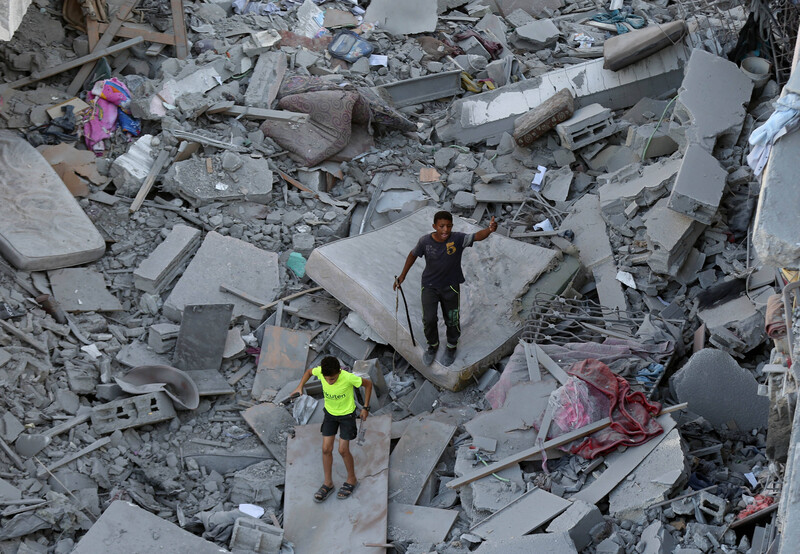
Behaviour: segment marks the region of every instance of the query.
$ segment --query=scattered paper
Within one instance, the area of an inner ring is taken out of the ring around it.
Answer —
[[[624,284],[629,287],[635,290],[637,289],[635,281],[633,276],[631,273],[623,271],[618,271],[617,276],[616,274],[616,279]]]
[[[551,223],[549,219],[546,219],[534,225],[533,228],[534,230],[545,231],[554,231],[554,228]]]
[[[224,183],[220,182],[217,182],[215,186],[215,189],[220,191],[224,191],[228,189],[228,185]]]
[[[531,187],[533,191],[538,192],[542,189],[542,184],[547,168],[541,165],[537,167],[538,173],[534,175],[533,179],[531,183]]]
[[[745,473],[744,475],[745,477],[753,488],[757,487],[758,486],[758,482],[755,477],[755,475],[751,472],[749,473]]]
[[[238,506],[238,510],[252,517],[256,518],[260,518],[265,513],[265,509],[259,506],[251,504],[241,504]]]
[[[81,350],[86,353],[94,360],[99,358],[103,355],[94,342],[93,344],[81,346]]]
[[[388,55],[384,55],[372,54],[369,58],[369,66],[379,66],[388,67]]]

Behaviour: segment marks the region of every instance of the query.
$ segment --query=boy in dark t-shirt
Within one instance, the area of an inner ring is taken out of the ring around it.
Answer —
[[[424,365],[430,365],[435,358],[439,346],[438,323],[438,306],[441,306],[446,327],[447,345],[441,364],[447,367],[453,363],[460,333],[459,313],[460,295],[460,284],[465,281],[461,267],[462,251],[476,242],[484,240],[498,228],[493,216],[488,227],[473,234],[468,234],[452,231],[453,223],[452,214],[446,211],[439,211],[434,216],[433,228],[435,232],[422,236],[413,250],[409,253],[402,271],[394,283],[394,289],[401,285],[416,259],[424,256],[426,265],[422,275],[422,288],[421,295],[423,315],[423,326],[427,344],[427,348],[423,356]]]

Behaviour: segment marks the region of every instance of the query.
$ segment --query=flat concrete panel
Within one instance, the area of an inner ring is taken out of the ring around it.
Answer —
[[[164,315],[174,321],[181,321],[184,306],[196,304],[219,304],[230,303],[234,306],[232,318],[245,317],[256,325],[261,321],[264,312],[256,305],[219,290],[222,284],[242,290],[267,302],[273,300],[280,285],[278,274],[278,254],[274,252],[267,252],[238,239],[223,236],[215,232],[209,232],[189,265],[165,302],[163,309]]]
[[[119,311],[123,309],[118,299],[107,290],[103,274],[87,268],[66,268],[47,272],[54,296],[64,310],[68,312],[113,311]]]
[[[396,35],[412,34],[432,32],[436,29],[438,19],[437,12],[437,3],[429,0],[406,0],[399,2],[392,0],[373,0],[369,5],[364,16],[364,22],[376,22],[380,30]]]
[[[219,370],[222,360],[233,308],[233,304],[212,304],[185,306],[184,315],[177,340],[173,362],[174,367],[183,370]]]
[[[94,261],[102,256],[105,250],[105,241],[60,178],[41,154],[29,144],[10,131],[0,131],[0,254],[19,269],[33,271],[54,269],[78,265]]]
[[[306,266],[307,274],[341,302],[354,310],[382,337],[429,380],[447,389],[456,390],[472,382],[471,378],[512,350],[523,323],[517,301],[537,278],[555,263],[556,252],[495,234],[465,250],[462,262],[466,282],[461,287],[461,339],[455,362],[447,368],[436,361],[428,367],[422,361],[424,339],[419,285],[425,260],[417,261],[407,275],[404,288],[417,345],[413,347],[406,317],[395,319],[395,293],[392,289],[393,277],[400,273],[408,253],[415,245],[420,236],[430,231],[435,208],[427,207],[378,230],[327,244],[313,251]],[[476,232],[481,228],[454,216],[454,230],[469,233]],[[379,256],[380,263],[365,263],[365,255]],[[444,325],[440,317],[440,336],[444,337]]]
[[[97,554],[103,552],[124,552],[128,554],[152,554],[156,552],[168,552],[172,554],[210,554],[227,553],[227,550],[201,538],[145,510],[125,501],[114,501],[76,545],[73,554]]]
[[[257,370],[251,394],[254,398],[258,399],[266,388],[278,390],[290,381],[300,379],[306,368],[310,341],[313,335],[308,331],[299,331],[273,326],[265,326]]]
[[[459,514],[458,510],[448,510],[423,506],[419,506],[390,502],[388,506],[388,538],[392,541],[412,540],[418,543],[438,543],[444,541]]]
[[[296,422],[287,409],[272,403],[262,403],[247,409],[241,415],[274,457],[281,465],[286,466],[287,448],[287,438],[293,426]]]
[[[412,421],[405,430],[400,440],[392,452],[390,462],[389,493],[398,493],[391,497],[396,502],[411,504],[416,504],[429,477],[456,431],[456,427],[430,419]]]
[[[362,446],[351,440],[350,446],[359,483],[351,497],[345,500],[335,499],[335,494],[322,503],[315,503],[312,496],[323,482],[321,454],[322,439],[319,425],[295,426],[295,437],[288,440],[284,504],[284,537],[294,544],[296,553],[332,552],[345,549],[348,553],[379,554],[386,552],[384,548],[362,546],[366,543],[385,543],[388,511],[387,500],[391,417],[387,415],[370,417],[359,425],[366,425],[365,442]],[[346,478],[346,470],[339,454],[337,437],[333,457],[333,482],[339,488]]]
[[[531,532],[558,515],[570,506],[571,502],[541,489],[536,488],[529,491],[502,508],[491,516],[471,528],[470,532],[487,539],[497,540],[518,537]]]
[[[481,544],[479,548],[473,552],[477,554],[520,554],[543,553],[564,554],[579,553],[569,533],[563,532],[561,533],[540,533],[505,539],[497,539],[493,538]]]

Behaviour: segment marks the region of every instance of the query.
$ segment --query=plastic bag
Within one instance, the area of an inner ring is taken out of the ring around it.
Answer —
[[[608,416],[610,404],[607,398],[593,390],[584,381],[571,376],[566,383],[551,394],[547,404],[553,411],[553,416],[550,435],[556,437],[574,430],[583,427]],[[565,451],[569,451],[570,444],[560,447]]]

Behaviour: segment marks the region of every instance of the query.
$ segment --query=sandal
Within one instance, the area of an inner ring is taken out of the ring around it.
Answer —
[[[356,487],[358,483],[354,484],[347,483],[345,482],[339,490],[337,494],[337,499],[345,499],[351,496]]]
[[[327,499],[327,498],[333,491],[335,487],[323,484],[313,496],[315,502],[320,503]]]

